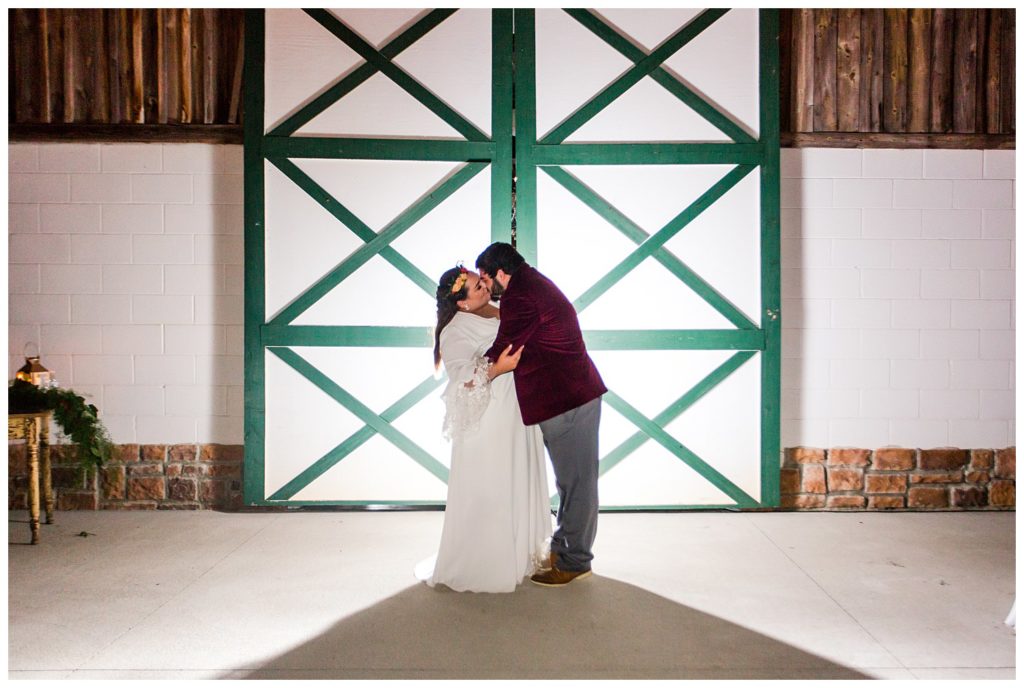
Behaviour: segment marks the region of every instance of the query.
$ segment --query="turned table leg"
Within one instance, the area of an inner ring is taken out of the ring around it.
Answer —
[[[52,486],[52,476],[50,450],[48,441],[49,437],[48,419],[45,416],[41,421],[41,430],[39,435],[42,479],[42,492],[45,508],[46,524],[53,524],[53,514],[55,501]]]
[[[39,439],[41,427],[41,419],[37,417],[30,420],[31,425],[27,441],[28,446],[29,480],[28,491],[31,534],[31,544],[37,544],[39,539],[40,519],[40,494],[39,483],[40,471],[39,458],[40,452]]]

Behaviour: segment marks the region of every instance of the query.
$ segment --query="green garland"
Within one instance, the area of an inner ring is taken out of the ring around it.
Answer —
[[[42,389],[26,381],[16,379],[9,384],[9,413],[28,413],[51,409],[56,422],[77,447],[77,457],[85,471],[89,472],[100,467],[111,458],[113,447],[108,431],[99,419],[97,408],[72,390],[55,387]]]

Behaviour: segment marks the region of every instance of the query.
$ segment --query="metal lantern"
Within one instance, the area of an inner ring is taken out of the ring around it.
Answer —
[[[27,381],[39,387],[44,388],[50,386],[52,379],[52,373],[41,364],[39,356],[34,356],[30,357],[26,357],[26,364],[16,372],[16,378],[22,380]]]

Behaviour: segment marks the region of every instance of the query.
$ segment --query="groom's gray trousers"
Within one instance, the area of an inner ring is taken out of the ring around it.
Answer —
[[[557,568],[568,571],[589,571],[593,557],[592,548],[596,534],[598,511],[598,432],[601,408],[601,397],[538,424],[552,463],[560,503],[557,515],[558,526],[552,537],[551,549],[557,556]]]

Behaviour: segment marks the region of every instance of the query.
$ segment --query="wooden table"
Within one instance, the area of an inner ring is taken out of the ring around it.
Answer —
[[[46,524],[53,524],[54,499],[52,489],[50,453],[48,444],[49,430],[49,422],[52,412],[47,410],[33,413],[9,414],[8,439],[23,439],[27,440],[29,479],[28,495],[31,533],[31,544],[37,544],[39,539],[40,521],[40,472],[42,479],[42,491],[45,502]],[[40,457],[43,461],[40,468]]]

